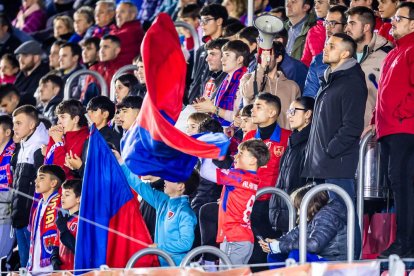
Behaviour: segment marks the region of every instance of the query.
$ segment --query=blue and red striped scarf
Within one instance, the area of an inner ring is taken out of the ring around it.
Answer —
[[[218,89],[215,100],[215,106],[225,110],[234,110],[234,102],[236,98],[237,91],[239,87],[240,80],[247,70],[247,68],[243,66],[234,72],[229,83],[229,75],[227,76]],[[224,126],[228,126],[232,123],[228,121],[215,115],[214,114],[214,118],[218,120]]]

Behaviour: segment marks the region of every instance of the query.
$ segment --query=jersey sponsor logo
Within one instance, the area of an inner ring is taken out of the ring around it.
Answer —
[[[175,213],[173,211],[169,210],[167,214],[167,219],[170,220],[174,217]]]
[[[284,151],[284,146],[275,146],[273,150],[274,151],[274,155],[277,157],[281,157]]]

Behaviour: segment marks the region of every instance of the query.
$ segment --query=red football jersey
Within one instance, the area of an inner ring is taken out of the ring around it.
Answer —
[[[270,154],[270,159],[268,163],[264,166],[259,168],[257,172],[258,176],[260,180],[260,184],[259,189],[265,187],[275,187],[279,173],[280,162],[281,158],[285,151],[291,131],[281,128],[277,125],[270,139],[262,140],[267,146],[269,150]],[[252,138],[260,138],[260,134],[258,130],[254,130],[247,133],[242,141],[248,140]],[[270,200],[271,194],[260,197],[258,200]]]
[[[217,184],[224,185],[220,199],[219,210],[218,225],[217,242],[222,243],[225,237],[228,242],[238,242],[247,241],[254,242],[254,238],[251,226],[250,217],[255,200],[260,181],[256,174],[256,173],[238,169],[223,170],[217,169]]]
[[[60,260],[62,263],[60,267],[61,270],[73,270],[74,268],[74,252],[73,252],[68,248],[60,242],[59,249],[59,256]],[[72,235],[72,236],[76,238],[78,223],[78,218],[77,216],[73,216],[68,220],[67,225],[69,231]]]

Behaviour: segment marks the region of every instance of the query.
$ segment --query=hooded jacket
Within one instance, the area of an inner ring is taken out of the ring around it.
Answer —
[[[354,178],[357,166],[360,136],[363,130],[363,123],[365,108],[367,97],[367,88],[365,82],[365,76],[360,66],[355,59],[350,58],[332,72],[331,66],[325,71],[325,75],[321,80],[321,86],[316,99],[311,129],[305,159],[304,170],[302,176],[310,178],[328,179],[329,178]]]
[[[290,194],[306,184],[306,179],[301,177],[304,161],[306,146],[310,133],[311,125],[309,125],[300,131],[294,131],[289,138],[286,150],[282,157],[280,164],[278,180],[277,181],[276,187]],[[279,196],[273,195],[272,196],[269,203],[269,220],[272,226],[275,231],[280,231],[284,233],[288,231],[289,212],[287,207],[283,200]]]
[[[285,75],[280,71],[277,72],[278,76],[272,79],[266,76],[266,84],[264,90],[270,93],[279,97],[281,101],[281,111],[278,119],[278,123],[282,128],[290,130],[290,128],[285,115],[287,110],[292,102],[297,98],[300,97],[301,92],[299,87],[294,81],[287,79]],[[243,98],[243,104],[246,105],[253,103],[255,95],[254,94],[254,73],[252,74],[246,74],[247,76],[243,77],[240,82],[241,84],[239,89],[240,93]],[[259,90],[263,82],[264,72],[263,68],[260,65],[257,69],[257,81]]]
[[[37,127],[33,134],[26,139],[20,142],[20,148],[17,154],[17,160],[16,165],[13,171],[14,180],[13,181],[13,188],[22,193],[32,196],[34,195],[35,187],[34,181],[36,177],[37,170],[43,163],[43,156],[41,152],[41,145],[47,144],[49,135],[47,129],[41,122]],[[29,221],[30,212],[33,200],[14,193],[12,200],[12,224],[14,228],[21,228],[28,225]]]

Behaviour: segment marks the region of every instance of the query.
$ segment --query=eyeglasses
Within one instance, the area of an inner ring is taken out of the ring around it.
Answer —
[[[392,17],[391,20],[397,22],[397,23],[401,22],[402,19],[413,20],[414,20],[414,18],[407,17],[399,15],[396,15]]]
[[[344,25],[346,24],[344,23],[333,21],[324,21],[323,24],[324,27],[328,27],[328,26],[332,28],[334,28],[337,24]]]
[[[296,112],[296,111],[301,110],[299,111],[304,111],[307,109],[301,108],[290,108],[292,109],[288,109],[286,112],[287,115],[290,116],[294,116]]]
[[[209,21],[214,20],[216,19],[214,18],[207,18],[203,19],[200,19],[200,25],[207,25]]]

